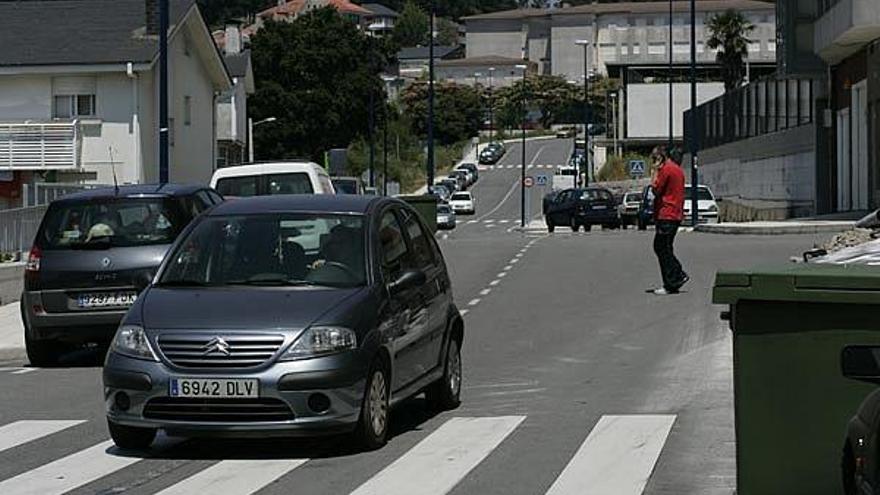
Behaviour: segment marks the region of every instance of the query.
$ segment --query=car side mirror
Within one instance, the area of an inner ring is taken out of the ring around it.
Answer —
[[[395,294],[411,288],[425,284],[427,279],[426,274],[421,270],[407,270],[400,275],[397,279],[388,285],[388,290],[391,294]]]
[[[850,379],[862,381],[878,385],[880,385],[880,346],[846,346],[841,353],[841,371],[843,376]]]

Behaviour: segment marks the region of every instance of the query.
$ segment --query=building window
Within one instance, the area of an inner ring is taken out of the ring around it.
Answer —
[[[632,55],[640,55],[641,49],[640,51],[641,47],[639,44],[635,44],[631,46],[631,51]]]
[[[621,45],[621,56],[628,56],[629,54],[629,47],[626,45]]]
[[[192,118],[191,97],[189,96],[184,96],[184,125],[188,126],[191,125]]]
[[[655,19],[652,17],[648,17],[646,20],[646,25],[650,26],[654,26],[655,24]]]
[[[96,115],[95,95],[91,94],[86,94],[82,95],[55,95],[53,103],[53,116],[56,118],[70,118],[92,116]]]
[[[648,48],[648,54],[653,55],[661,55],[666,53],[666,44],[662,43],[649,43]]]
[[[673,53],[678,54],[690,54],[690,43],[673,43]]]
[[[698,42],[697,45],[697,53],[703,53],[705,49],[705,47],[704,42]]]
[[[768,40],[767,44],[767,48],[769,52],[776,52],[776,41],[774,40]]]
[[[600,55],[604,60],[613,59],[616,55],[616,45],[612,44],[600,44]]]
[[[748,47],[748,51],[754,53],[759,52],[761,51],[760,42],[751,42]]]

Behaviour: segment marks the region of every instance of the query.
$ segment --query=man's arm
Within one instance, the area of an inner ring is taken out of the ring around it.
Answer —
[[[654,191],[655,197],[659,197],[663,195],[665,191],[668,180],[668,174],[664,167],[660,168],[657,172],[653,182],[652,187]]]

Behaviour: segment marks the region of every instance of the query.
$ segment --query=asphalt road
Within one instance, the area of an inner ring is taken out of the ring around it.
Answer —
[[[519,216],[518,170],[506,167],[520,161],[515,145],[496,168],[484,171],[474,192],[478,200],[478,213],[441,238],[459,307],[466,312],[463,404],[459,409],[434,416],[426,414],[420,398],[406,403],[393,414],[393,436],[386,448],[370,453],[351,452],[341,440],[206,441],[162,438],[148,457],[127,457],[106,443],[99,367],[83,352],[76,366],[53,369],[24,368],[21,359],[0,364],[0,494],[26,493],[125,494],[183,493],[338,494],[610,494],[732,494],[735,486],[730,334],[709,298],[716,270],[785,261],[815,243],[812,237],[736,237],[681,233],[676,249],[692,279],[684,294],[660,298],[643,292],[660,277],[650,248],[651,232],[621,231],[522,233],[510,229]],[[526,161],[535,165],[564,160],[571,146],[565,141],[529,142]],[[72,423],[33,423],[32,427],[53,430],[27,440],[10,433],[12,423],[25,420],[68,420]]]

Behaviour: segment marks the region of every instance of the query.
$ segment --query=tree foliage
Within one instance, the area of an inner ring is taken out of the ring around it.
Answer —
[[[259,128],[254,137],[260,158],[310,157],[318,161],[327,149],[345,147],[357,136],[367,132],[371,91],[376,109],[385,101],[384,86],[378,74],[390,55],[382,40],[365,35],[330,7],[310,12],[291,23],[267,23],[252,39],[252,52],[257,91],[249,100],[249,113],[255,120],[275,116],[278,121]]]
[[[723,13],[712,16],[709,20],[708,27],[710,35],[706,45],[710,48],[719,50],[716,55],[716,61],[722,66],[722,75],[726,91],[732,91],[742,84],[745,72],[744,61],[748,54],[748,46],[750,42],[748,35],[755,27],[744,15],[739,12],[730,9]]]
[[[581,123],[584,119],[584,92],[583,85],[570,83],[560,76],[544,75],[529,75],[525,81],[519,80],[512,85],[495,91],[492,98],[496,124],[500,128],[514,128],[519,126],[523,115],[523,98],[526,102],[526,108],[540,113],[539,122],[543,128],[549,128],[552,124]],[[589,101],[590,101],[591,122],[600,123],[605,121],[606,94],[615,84],[607,79],[599,79],[592,81]]]
[[[479,130],[483,112],[481,96],[473,87],[451,83],[435,83],[434,126],[434,137],[440,144],[450,144],[476,136]],[[427,135],[428,91],[428,85],[424,81],[410,85],[401,96],[404,111],[409,118],[416,134],[423,137]]]
[[[459,45],[459,34],[457,25],[445,18],[438,18],[436,21],[437,25],[435,26],[436,34],[436,42],[438,45],[451,46]]]
[[[395,23],[392,34],[392,38],[397,45],[402,47],[409,46],[426,45],[429,41],[429,17],[427,13],[413,1],[407,1]]]
[[[252,21],[255,14],[275,4],[276,0],[198,0],[198,4],[207,24],[212,28],[217,28],[222,27],[225,23],[241,19],[248,22]]]

